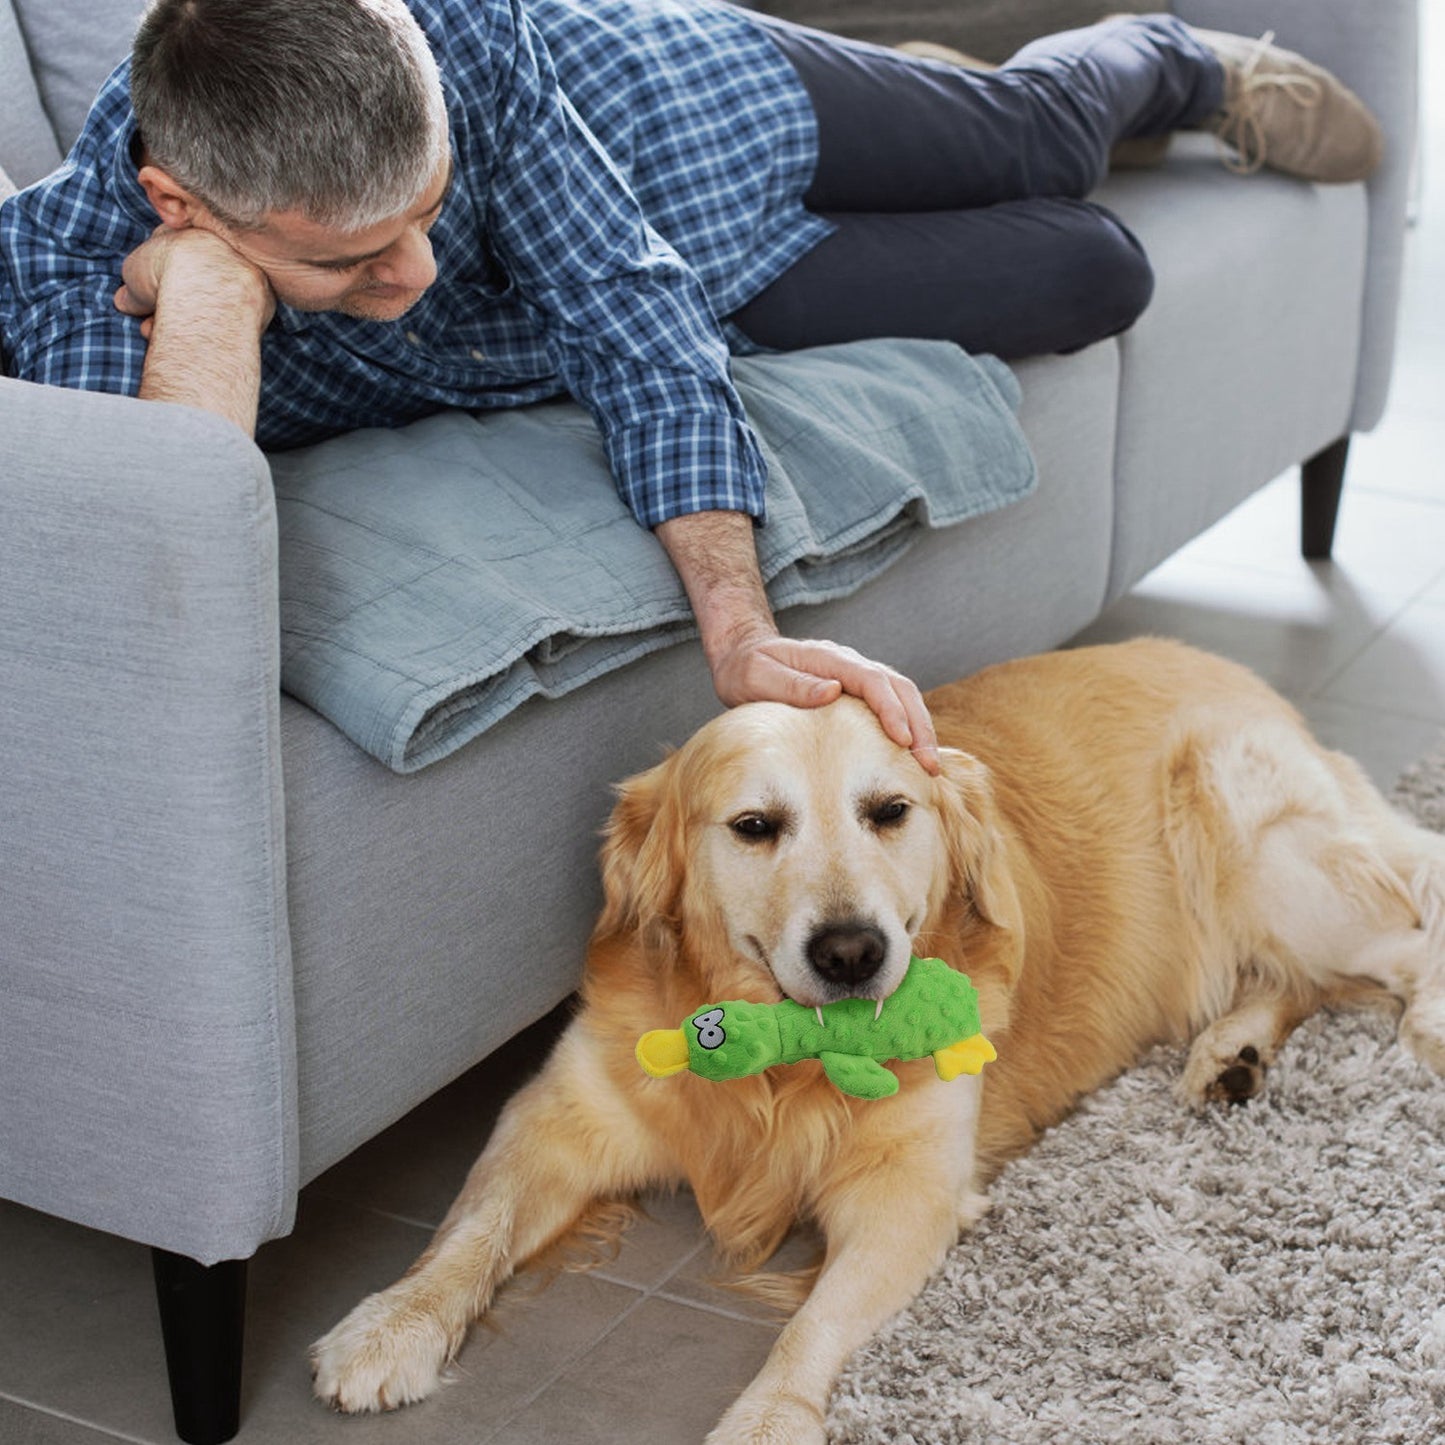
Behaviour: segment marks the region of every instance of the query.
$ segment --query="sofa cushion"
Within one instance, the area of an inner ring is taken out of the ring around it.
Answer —
[[[902,0],[882,5],[876,0],[750,0],[751,7],[793,22],[884,45],[894,45],[905,41],[926,40],[954,47],[983,59],[1001,63],[1027,42],[1042,35],[1095,23],[1106,13],[1149,13],[1165,8],[1160,0],[1107,0],[964,0]]]
[[[106,76],[127,55],[139,18],[145,7],[144,0],[91,0],[86,4],[57,4],[55,0],[13,0],[42,100],[62,149],[67,151],[78,134],[95,95]]]
[[[28,185],[53,169],[61,158],[54,130],[43,106],[32,75],[29,56],[10,0],[0,0],[0,95],[4,98],[0,111],[0,166],[17,185]]]
[[[1180,136],[1162,170],[1115,173],[1094,197],[1116,211],[1141,240],[1154,265],[1157,289],[1144,315],[1122,338],[1116,528],[1110,592],[1112,598],[1249,495],[1263,479],[1279,474],[1348,432],[1358,359],[1367,236],[1366,194],[1363,186],[1315,186],[1268,172],[1242,177],[1225,170],[1207,136]]]

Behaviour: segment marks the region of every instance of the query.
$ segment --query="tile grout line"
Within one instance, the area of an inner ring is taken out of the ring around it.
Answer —
[[[600,1276],[598,1271],[586,1271],[596,1277],[605,1278],[609,1283],[636,1291],[638,1296],[610,1320],[600,1332],[571,1354],[550,1373],[537,1388],[526,1396],[499,1422],[495,1430],[479,1440],[478,1445],[490,1445],[505,1438],[505,1432],[519,1416],[537,1402],[601,1344],[612,1336],[620,1326],[650,1300],[659,1296],[663,1286],[707,1247],[707,1240],[701,1240],[683,1255],[652,1286],[642,1286],[612,1277]]]
[[[1204,553],[1191,553],[1187,547],[1166,560],[1135,584],[1136,588],[1157,573],[1179,564],[1237,579],[1252,579],[1285,587],[1295,585],[1304,580],[1298,567],[1286,568],[1253,561],[1231,559]],[[1410,589],[1397,591],[1372,582],[1357,583],[1343,570],[1341,579],[1360,597],[1370,597],[1396,610],[1391,619],[1406,607],[1422,602],[1425,593],[1445,580],[1445,567]],[[1290,561],[1303,567],[1322,588],[1328,577],[1327,569],[1343,565],[1331,559],[1308,560],[1290,554]],[[1119,600],[1129,596],[1135,589],[1131,588]]]
[[[125,1442],[129,1445],[157,1445],[156,1441],[148,1437],[135,1435],[98,1424],[82,1417],[5,1392],[0,1391],[0,1400],[40,1415],[59,1420],[84,1429],[107,1439]]]
[[[1329,671],[1319,677],[1307,688],[1290,690],[1291,696],[1329,701],[1322,693],[1370,647],[1377,643],[1413,606],[1433,604],[1421,602],[1422,594],[1441,582],[1442,573],[1433,577],[1409,594],[1373,593],[1377,598],[1387,604],[1387,614],[1379,621],[1370,623],[1368,631],[1351,651]],[[1247,563],[1236,563],[1208,557],[1182,558],[1191,566],[1207,572],[1236,579],[1256,579],[1285,586],[1292,585],[1293,580],[1282,572]],[[1181,598],[1170,598],[1169,603],[1197,611],[1197,602]],[[1279,691],[1287,691],[1261,671],[1261,676]],[[1329,631],[1333,624],[1327,624],[1321,631]]]
[[[780,1311],[779,1321],[775,1322],[721,1306],[690,1298],[659,1289],[653,1297],[667,1302],[699,1311],[710,1315],[776,1332],[787,1320],[788,1314]]]
[[[1437,604],[1424,600],[1425,594],[1440,584],[1442,574],[1437,574],[1419,587],[1376,631],[1333,670],[1320,680],[1306,695],[1311,698],[1326,702],[1338,701],[1329,697],[1326,690],[1335,684],[1346,671],[1358,661],[1369,648],[1375,645],[1411,610],[1418,607],[1436,608]],[[1371,709],[1424,721],[1439,721],[1434,717],[1392,709]],[[1441,612],[1445,614],[1445,607],[1440,607]]]
[[[1281,689],[1277,689],[1289,701],[1301,709],[1307,704],[1316,703],[1358,714],[1364,717],[1375,717],[1396,722],[1418,724],[1445,729],[1445,715],[1405,710],[1395,707],[1384,707],[1373,704],[1332,697],[1318,692],[1291,693]]]
[[[429,1237],[436,1233],[440,1222],[429,1222],[350,1199],[341,1194],[322,1194],[315,1197],[325,1198],[334,1203],[339,1203],[391,1222],[422,1231]]]
[[[1348,490],[1352,485],[1356,492],[1397,502],[1435,508],[1445,508],[1445,498],[1439,499],[1406,490],[1395,489],[1388,486],[1372,482],[1359,482],[1351,483],[1347,475],[1345,485]]]

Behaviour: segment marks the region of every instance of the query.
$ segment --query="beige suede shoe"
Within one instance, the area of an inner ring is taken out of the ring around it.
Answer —
[[[989,72],[999,69],[998,65],[974,56],[953,47],[925,40],[914,40],[899,43],[895,48],[916,58],[939,61],[972,70]]]
[[[1219,57],[1225,72],[1224,108],[1202,124],[1234,152],[1225,164],[1245,175],[1264,166],[1310,180],[1339,183],[1364,179],[1376,169],[1383,155],[1383,132],[1362,101],[1325,69],[1273,44],[1273,31],[1257,39],[1195,28],[1192,33]]]
[[[1126,170],[1151,169],[1162,165],[1166,159],[1172,138],[1170,133],[1129,138],[1117,142],[1110,153],[1109,166],[1111,170]]]

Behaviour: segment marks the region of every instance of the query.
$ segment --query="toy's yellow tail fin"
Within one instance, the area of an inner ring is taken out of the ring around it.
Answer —
[[[996,1051],[983,1034],[979,1033],[970,1038],[933,1052],[933,1056],[938,1076],[945,1081],[951,1081],[962,1073],[979,1074],[986,1063],[994,1061],[997,1057]]]
[[[689,1067],[689,1059],[687,1035],[680,1029],[650,1031],[640,1038],[636,1047],[636,1057],[642,1068],[653,1077],[664,1078],[685,1070]]]

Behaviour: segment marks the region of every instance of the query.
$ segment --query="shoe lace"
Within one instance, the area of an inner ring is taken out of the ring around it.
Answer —
[[[1275,38],[1275,31],[1269,30],[1260,37],[1251,53],[1242,63],[1237,77],[1234,97],[1216,133],[1225,167],[1240,175],[1253,174],[1265,164],[1265,126],[1260,109],[1271,94],[1282,94],[1302,109],[1315,109],[1323,103],[1325,96],[1324,86],[1317,78],[1305,75],[1273,72],[1259,73],[1259,68]]]

